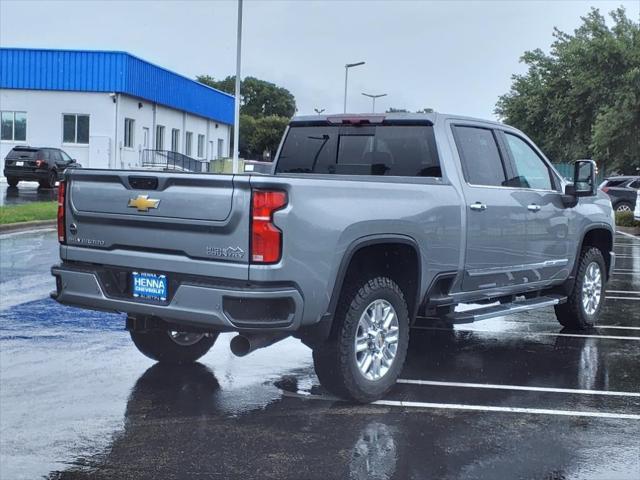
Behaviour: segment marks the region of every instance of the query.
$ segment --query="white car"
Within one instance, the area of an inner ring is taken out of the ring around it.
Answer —
[[[640,190],[637,191],[637,197],[634,212],[634,218],[636,221],[640,221]]]

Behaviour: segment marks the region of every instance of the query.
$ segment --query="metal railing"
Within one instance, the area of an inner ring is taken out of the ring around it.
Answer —
[[[210,170],[210,163],[206,160],[198,160],[178,152],[163,150],[154,150],[146,149],[141,151],[141,164],[143,168],[155,168],[153,169],[180,171],[200,173],[208,173]]]

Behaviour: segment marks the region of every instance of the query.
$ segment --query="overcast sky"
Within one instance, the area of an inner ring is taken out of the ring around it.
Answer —
[[[371,103],[361,92],[389,94],[377,102],[377,111],[392,107],[414,110],[431,107],[438,111],[491,118],[497,97],[509,90],[511,74],[524,71],[518,59],[525,50],[550,47],[553,26],[571,32],[593,5],[605,13],[623,4],[629,16],[637,20],[640,15],[640,1],[497,1],[493,2],[475,1],[249,1],[244,2],[243,53],[242,76],[252,75],[284,86],[294,93],[300,114],[313,113],[313,108],[324,108],[329,112],[342,112],[345,63],[366,61],[366,65],[350,70],[348,110],[353,111],[370,111]],[[31,47],[124,50],[189,77],[202,73],[222,78],[235,72],[236,24],[236,1],[60,1],[0,0],[0,44],[4,47]]]

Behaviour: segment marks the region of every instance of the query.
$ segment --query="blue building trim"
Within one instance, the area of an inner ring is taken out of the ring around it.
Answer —
[[[234,114],[234,97],[141,59],[126,52],[6,48],[0,48],[0,88],[13,89],[22,89],[120,93],[136,97],[197,115],[226,124],[233,124]]]

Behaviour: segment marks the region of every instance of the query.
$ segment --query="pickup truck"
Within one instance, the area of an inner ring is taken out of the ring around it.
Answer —
[[[605,285],[615,264],[613,210],[608,196],[596,188],[593,161],[576,161],[572,184],[562,178],[540,150],[523,133],[504,124],[444,114],[391,114],[375,115],[301,116],[290,121],[269,174],[226,175],[114,170],[68,170],[59,190],[58,231],[62,263],[52,268],[57,287],[51,296],[65,305],[127,313],[126,327],[139,351],[158,362],[193,363],[211,348],[220,332],[238,332],[229,347],[239,357],[293,335],[312,348],[315,369],[322,385],[333,394],[357,402],[371,402],[383,396],[395,383],[405,360],[411,327],[417,319],[464,323],[553,305],[559,324],[572,329],[587,329],[597,321],[605,298]]]

